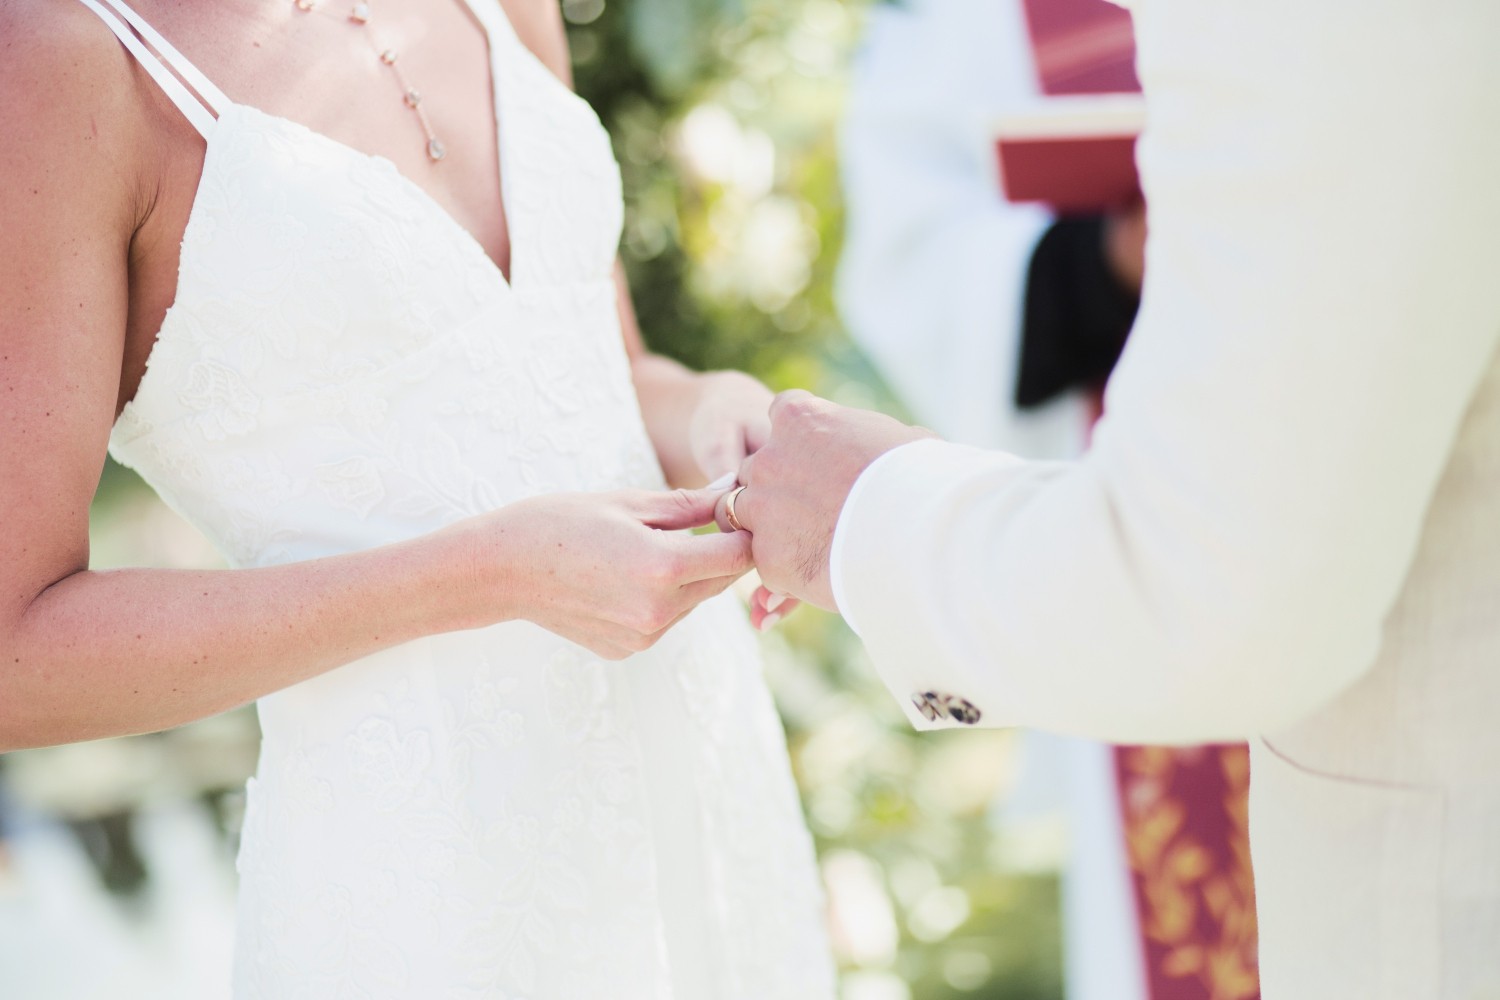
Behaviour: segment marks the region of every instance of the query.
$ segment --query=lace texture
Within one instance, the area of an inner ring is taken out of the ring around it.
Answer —
[[[726,597],[702,606],[652,651],[612,664],[525,622],[425,639],[362,660],[262,700],[263,754],[248,793],[235,982],[240,1000],[451,998],[498,1000],[828,1000],[835,994],[811,844],[801,819],[783,740],[742,610]],[[225,108],[215,127],[182,250],[179,286],[137,395],[116,424],[110,450],[216,542],[235,566],[277,564],[392,543],[529,496],[556,491],[663,486],[634,395],[615,311],[611,271],[622,215],[618,172],[598,119],[518,43],[495,0],[472,0],[491,41],[514,260],[509,284],[469,234],[390,164],[243,105]]]

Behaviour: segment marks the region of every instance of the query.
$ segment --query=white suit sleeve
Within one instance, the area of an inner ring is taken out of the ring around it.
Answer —
[[[1022,724],[1127,742],[1238,739],[1291,722],[1333,697],[1368,669],[1420,538],[1424,516],[1469,403],[1500,339],[1500,179],[1500,4],[1374,3],[1139,1],[1134,9],[1149,121],[1138,152],[1152,222],[1142,312],[1112,383],[1093,447],[1078,463],[1037,463],[934,441],[912,444],[881,457],[858,480],[834,537],[834,587],[841,608],[917,726],[932,727],[907,699],[928,689],[969,699],[992,725]]]

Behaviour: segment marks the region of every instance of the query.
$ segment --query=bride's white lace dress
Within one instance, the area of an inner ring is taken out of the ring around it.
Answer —
[[[613,664],[525,622],[411,642],[260,701],[264,743],[244,826],[235,996],[271,1000],[370,998],[549,1000],[830,1000],[834,991],[814,862],[752,634],[732,597],[706,603],[650,652]],[[611,271],[622,215],[618,171],[598,119],[519,43],[496,0],[469,0],[490,38],[514,269],[509,283],[471,236],[395,168],[290,122],[229,101],[173,52],[163,59],[194,84],[218,119],[190,106],[144,49],[136,53],[207,136],[208,154],[182,250],[179,286],[138,393],[115,427],[111,451],[217,543],[235,566],[260,566],[379,546],[542,492],[663,486],[638,410],[617,321]]]

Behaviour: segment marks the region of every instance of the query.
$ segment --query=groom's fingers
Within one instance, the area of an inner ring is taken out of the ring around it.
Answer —
[[[744,523],[742,503],[744,496],[748,493],[748,489],[739,485],[717,499],[714,510],[714,520],[721,532],[732,533],[747,530],[748,526]]]
[[[753,533],[751,516],[747,512],[751,505],[748,501],[754,491],[749,486],[736,488],[718,499],[714,512],[714,519],[721,531],[725,533]],[[734,510],[734,522],[729,519],[729,507],[732,502]]]
[[[736,493],[734,499],[735,517],[744,533],[753,535],[755,520],[754,512],[756,505],[753,495],[756,491],[747,485]],[[721,509],[727,504],[727,497],[725,502],[721,502]],[[735,530],[732,525],[729,530]]]
[[[769,414],[773,427],[785,417],[793,414],[806,407],[800,405],[818,399],[815,395],[805,390],[799,389],[791,389],[779,393],[774,399],[769,410]]]
[[[738,530],[728,519],[728,492],[718,499],[715,506],[714,515],[715,522],[722,533],[731,534]]]

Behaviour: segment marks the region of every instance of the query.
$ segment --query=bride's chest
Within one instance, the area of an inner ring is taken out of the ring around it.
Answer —
[[[579,349],[578,338],[608,336],[613,325],[597,303],[608,296],[622,213],[618,173],[604,132],[586,106],[569,101],[509,101],[512,123],[502,135],[507,210],[512,247],[509,282],[477,239],[433,198],[383,158],[369,157],[295,124],[239,105],[226,110],[214,130],[180,249],[176,296],[152,348],[150,366],[126,415],[159,424],[181,413],[187,386],[204,380],[207,369],[234,379],[259,398],[299,395],[394,366],[482,318],[493,345],[519,362],[528,352]]]
[[[292,124],[237,106],[219,119],[182,247],[177,299],[165,318],[142,385],[113,428],[111,451],[201,523],[240,564],[310,552],[266,548],[271,540],[307,536],[329,543],[331,509],[355,511],[358,531],[334,544],[352,548],[376,537],[403,537],[535,492],[648,482],[652,474],[618,321],[612,268],[621,215],[618,175],[601,130],[592,151],[565,165],[544,144],[534,149],[517,141],[511,176],[523,197],[508,199],[515,242],[510,283],[472,236],[387,161],[365,157]],[[395,520],[371,527],[382,510]]]
[[[284,104],[285,84],[268,84],[264,93],[240,80],[251,101],[226,106],[209,132],[201,172],[184,174],[145,276],[131,291],[147,308],[133,310],[124,382],[139,385],[125,413],[167,420],[180,398],[181,369],[203,361],[227,366],[244,377],[258,395],[277,396],[305,392],[359,372],[390,366],[484,314],[502,327],[493,334],[519,349],[537,313],[525,304],[548,299],[548,337],[565,340],[581,322],[558,321],[557,305],[609,281],[621,223],[620,184],[608,137],[591,109],[563,86],[518,40],[498,8],[475,4],[485,32],[457,31],[449,70],[432,57],[435,43],[396,56],[402,75],[365,48],[363,85],[344,102],[303,101],[298,116],[313,128],[258,108],[262,98],[273,111]],[[443,95],[472,93],[490,99],[438,102],[425,92],[415,110],[401,100],[416,78],[419,73]],[[450,153],[439,163],[426,159],[427,134],[439,132]],[[239,33],[266,33],[273,63],[279,49],[272,28],[251,23]],[[278,74],[289,75],[299,62],[293,50]],[[394,113],[371,110],[384,103],[400,108]]]

